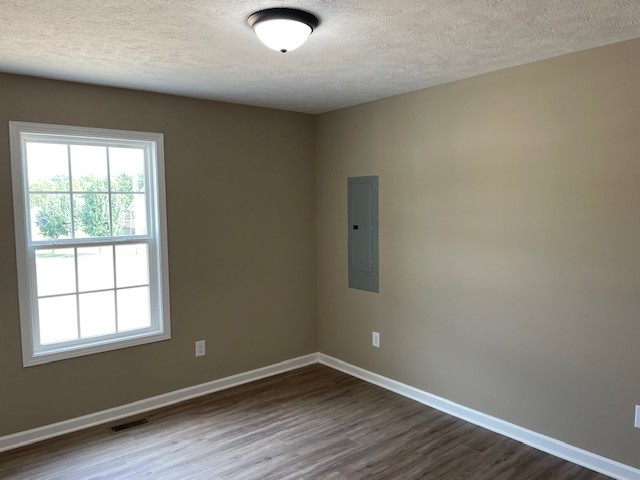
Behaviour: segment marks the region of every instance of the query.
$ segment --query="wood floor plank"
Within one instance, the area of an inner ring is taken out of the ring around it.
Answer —
[[[116,479],[209,480],[291,480],[310,479],[333,480],[470,480],[543,480],[604,480],[608,477],[570,463],[327,367],[314,365],[144,414],[150,424],[113,434],[106,424],[0,454],[0,478],[10,480],[112,480]]]

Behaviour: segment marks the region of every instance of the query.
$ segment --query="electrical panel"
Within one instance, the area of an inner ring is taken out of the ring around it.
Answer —
[[[379,189],[379,176],[365,176],[361,177],[348,177],[348,272],[349,276],[348,283],[349,287],[379,293],[379,261],[378,257],[379,249],[378,201]]]

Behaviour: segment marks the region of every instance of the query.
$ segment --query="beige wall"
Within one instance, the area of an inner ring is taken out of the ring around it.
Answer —
[[[6,75],[0,77],[0,436],[111,407],[317,351],[314,132],[313,116],[168,96]],[[13,120],[159,132],[165,135],[168,236],[171,294],[172,340],[27,368],[23,368],[21,360],[10,171],[8,123]],[[194,358],[194,340],[207,340],[207,356]]]
[[[514,423],[640,468],[640,430],[633,428],[634,405],[640,404],[640,61],[640,39],[533,64],[318,116],[317,134],[319,351]],[[380,174],[380,294],[347,289],[346,177]],[[370,347],[372,329],[382,332],[382,349]]]

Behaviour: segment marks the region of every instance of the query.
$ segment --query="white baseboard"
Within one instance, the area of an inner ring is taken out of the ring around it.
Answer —
[[[619,480],[640,480],[640,470],[573,446],[563,442],[469,408],[413,387],[361,368],[322,353],[314,353],[257,369],[168,393],[76,418],[1,437],[0,438],[0,452],[16,448],[61,435],[128,417],[204,395],[282,373],[316,363],[320,363],[429,406],[474,424],[514,439],[537,449]]]
[[[516,440],[537,449],[619,480],[640,480],[640,470],[635,468],[573,446],[561,441],[535,432],[500,419],[469,408],[413,387],[361,368],[327,355],[318,353],[320,363],[409,398],[461,419]]]
[[[9,435],[0,437],[0,452],[16,448],[57,436],[113,421],[177,403],[190,399],[243,384],[282,373],[316,363],[318,363],[318,353],[313,353],[242,373],[145,399],[117,407],[64,421]]]

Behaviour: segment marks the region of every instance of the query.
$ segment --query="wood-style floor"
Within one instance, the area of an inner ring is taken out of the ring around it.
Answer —
[[[87,480],[91,479],[216,480],[228,479],[251,480],[319,479],[466,480],[546,479],[603,480],[607,477],[538,451],[518,442],[465,422],[327,367],[315,365],[145,414],[150,424],[117,433],[112,432],[108,424],[0,454],[0,479]]]

